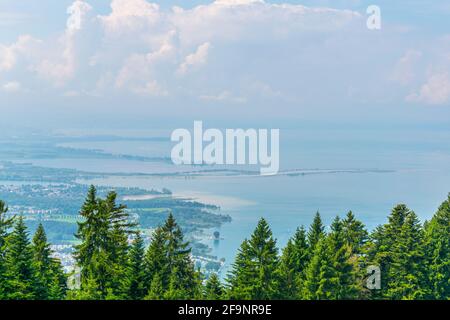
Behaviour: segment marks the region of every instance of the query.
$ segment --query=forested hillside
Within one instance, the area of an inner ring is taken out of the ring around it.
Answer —
[[[388,221],[371,232],[350,212],[343,218],[336,217],[329,228],[325,227],[318,212],[309,228],[300,226],[284,248],[280,251],[267,222],[261,218],[252,235],[241,244],[231,270],[223,283],[215,273],[206,279],[195,267],[191,257],[190,247],[171,213],[164,224],[156,229],[147,248],[137,226],[130,221],[125,206],[116,203],[117,193],[111,192],[104,198],[98,198],[95,187],[91,187],[80,211],[83,220],[79,222],[76,236],[80,243],[75,246],[75,258],[80,271],[79,286],[69,283],[59,260],[54,258],[43,227],[39,226],[35,234],[31,238],[22,217],[7,215],[8,207],[0,200],[0,299],[78,300],[119,299],[127,300],[188,299],[279,299],[331,300],[346,299],[450,299],[450,196],[439,208],[431,220],[421,223],[414,212],[402,204],[395,206],[388,217]],[[368,266],[380,268],[380,289],[367,288]]]

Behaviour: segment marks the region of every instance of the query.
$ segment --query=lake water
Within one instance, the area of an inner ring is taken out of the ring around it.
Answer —
[[[450,191],[450,130],[387,130],[383,131],[369,130],[330,130],[326,131],[281,130],[281,150],[280,157],[282,170],[311,169],[362,170],[357,173],[342,172],[292,176],[281,175],[268,177],[254,176],[207,176],[186,178],[182,176],[168,177],[139,177],[135,176],[113,177],[84,182],[102,185],[138,187],[149,189],[170,188],[176,195],[190,196],[201,201],[220,205],[223,212],[231,215],[233,219],[231,223],[223,225],[220,230],[222,240],[215,244],[212,240],[205,240],[214,250],[213,254],[225,258],[228,263],[232,262],[237,249],[243,240],[250,235],[260,217],[267,219],[280,246],[284,245],[298,226],[310,224],[316,211],[320,211],[325,223],[329,224],[336,215],[344,216],[349,209],[371,229],[384,222],[392,207],[399,203],[405,203],[418,214],[422,220],[430,218]],[[170,173],[193,169],[189,167],[181,168],[170,164],[120,160],[60,159],[47,160],[41,159],[30,161],[37,165],[64,168],[73,168],[88,171],[134,173]],[[92,141],[67,144],[63,146],[103,150],[110,153],[157,157],[168,157],[173,143],[168,142],[137,141]],[[374,168],[385,172],[371,172]]]

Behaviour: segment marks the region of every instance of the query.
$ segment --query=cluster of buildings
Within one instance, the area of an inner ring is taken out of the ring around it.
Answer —
[[[73,252],[74,250],[73,245],[61,244],[57,244],[59,245],[51,245],[51,248],[53,252],[53,257],[58,259],[60,260],[65,272],[68,273],[72,272],[75,265],[75,260],[73,256]]]

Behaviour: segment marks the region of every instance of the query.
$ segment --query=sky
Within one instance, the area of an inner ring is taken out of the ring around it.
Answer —
[[[66,128],[89,126],[164,126],[168,122],[181,124],[196,119],[226,125],[240,123],[262,123],[273,126],[313,123],[350,125],[387,126],[399,125],[448,127],[450,117],[450,2],[439,0],[434,1],[344,0],[325,1],[269,0],[182,0],[157,1],[133,0],[40,0],[0,0],[0,125],[12,127],[27,126],[31,127]],[[368,5],[378,5],[381,11],[381,30],[369,30],[366,24],[369,15],[366,11]]]

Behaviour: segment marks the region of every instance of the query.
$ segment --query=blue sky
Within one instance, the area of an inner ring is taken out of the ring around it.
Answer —
[[[450,109],[450,4],[446,1],[374,1],[352,0],[317,1],[239,0],[198,1],[92,0],[83,1],[63,0],[0,0],[0,109],[6,122],[29,125],[39,121],[51,127],[87,125],[86,114],[90,120],[108,117],[110,124],[125,119],[129,122],[150,123],[156,119],[178,118],[182,119],[199,118],[228,121],[312,121],[336,123],[375,123],[448,124]],[[373,3],[381,8],[382,30],[368,30],[366,8]]]

